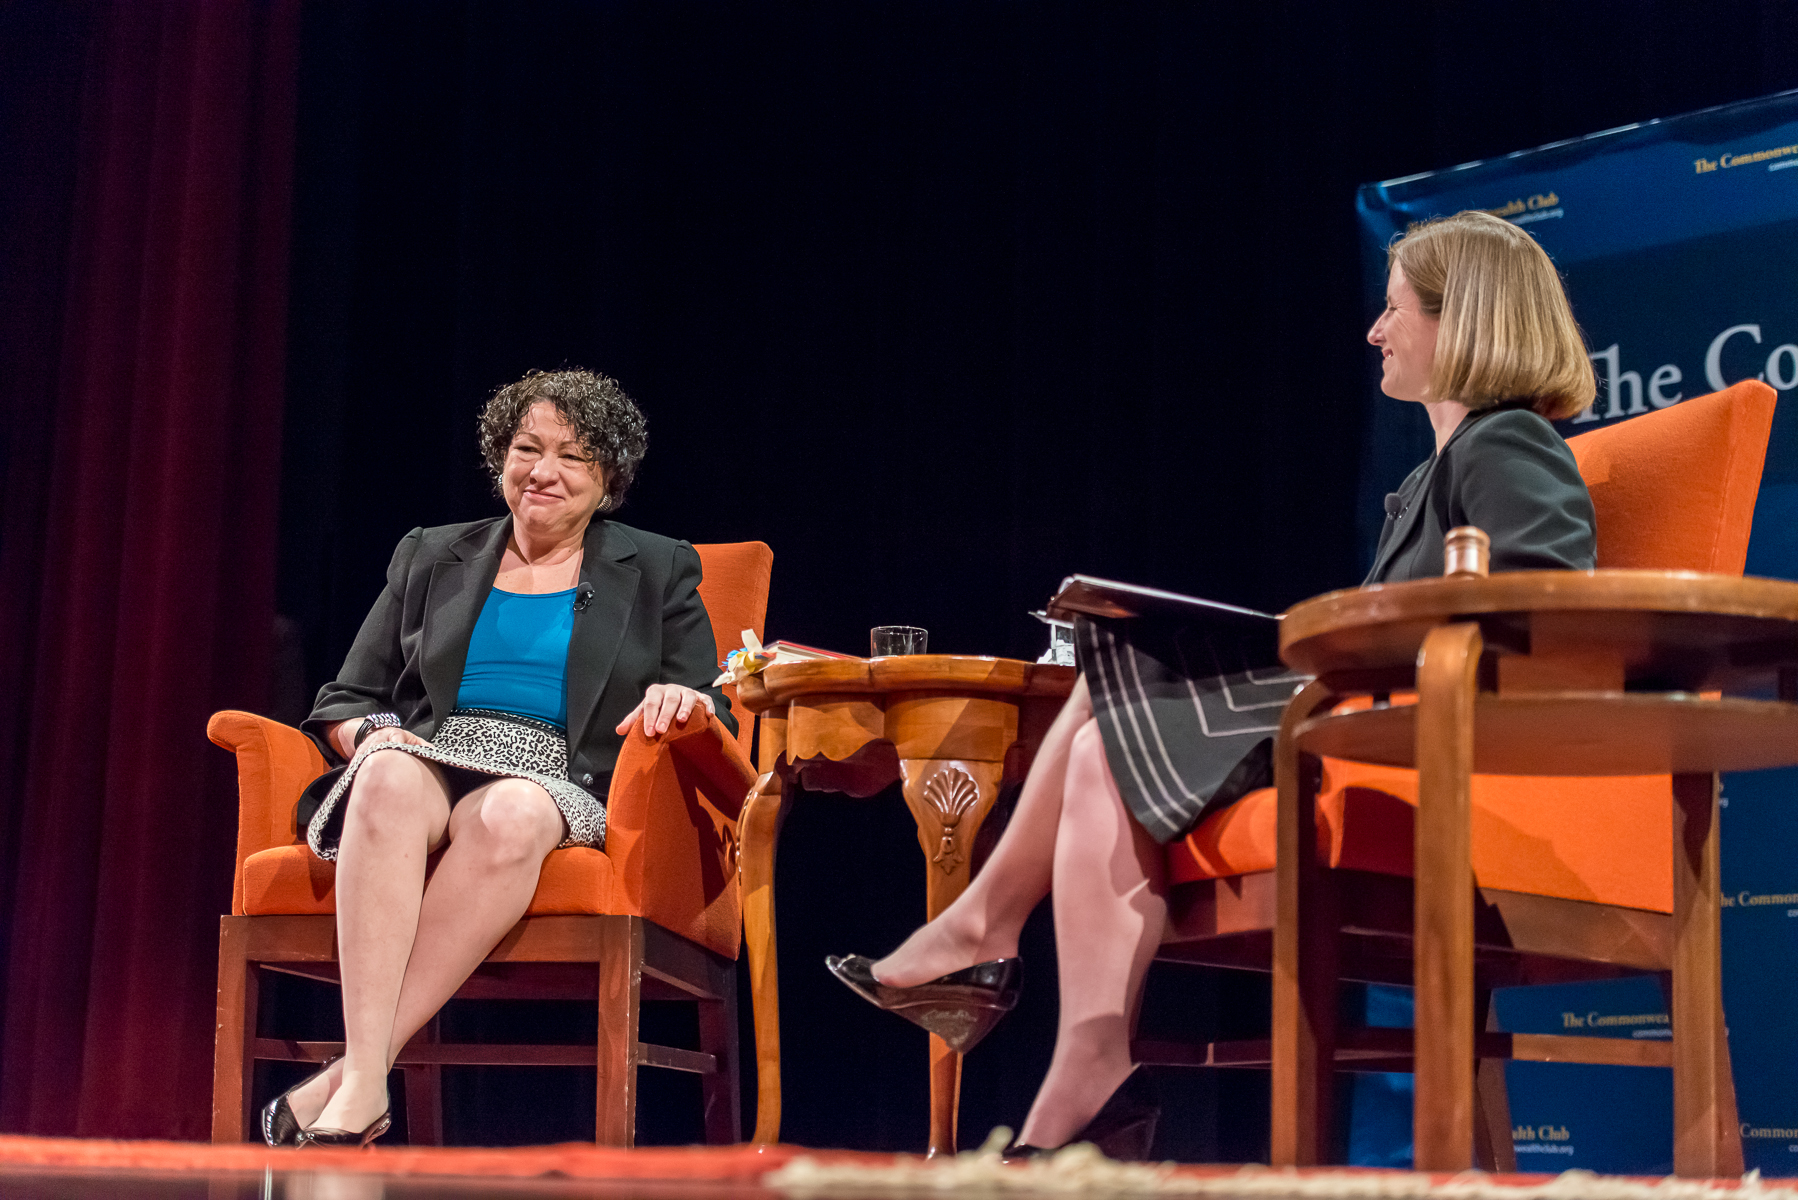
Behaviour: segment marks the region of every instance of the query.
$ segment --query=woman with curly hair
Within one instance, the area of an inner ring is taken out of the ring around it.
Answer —
[[[411,531],[394,552],[385,584],[335,679],[323,688],[303,729],[338,766],[307,789],[307,842],[315,854],[336,862],[336,911],[346,1053],[265,1107],[262,1132],[270,1145],[366,1145],[391,1124],[386,1078],[399,1049],[450,997],[527,909],[544,859],[556,846],[604,844],[607,784],[625,733],[639,720],[648,736],[685,722],[700,705],[736,730],[727,699],[709,684],[718,667],[713,631],[698,594],[701,564],[691,544],[630,528],[603,516],[618,507],[647,449],[645,418],[613,380],[584,370],[533,373],[496,391],[479,420],[482,455],[509,512],[494,519]]]

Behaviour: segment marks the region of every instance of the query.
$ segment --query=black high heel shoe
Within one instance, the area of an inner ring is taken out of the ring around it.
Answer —
[[[1117,1161],[1143,1161],[1149,1157],[1161,1111],[1156,1090],[1140,1067],[1135,1067],[1088,1123],[1063,1145],[1091,1142],[1107,1157]],[[1011,1162],[1044,1157],[1062,1148],[1044,1148],[1014,1141],[1001,1152],[1002,1161]]]
[[[328,1128],[309,1128],[301,1131],[301,1146],[312,1145],[328,1147],[349,1147],[364,1148],[388,1130],[392,1123],[392,1110],[390,1105],[367,1127],[359,1132]]]
[[[853,954],[846,957],[828,956],[825,965],[838,979],[875,1006],[894,1013],[939,1036],[958,1054],[967,1054],[1016,1005],[1021,987],[1021,960],[1015,957],[989,961],[913,987],[894,987],[881,983],[872,975],[872,959]]]
[[[291,1095],[326,1073],[343,1056],[339,1054],[326,1059],[319,1070],[275,1098],[261,1111],[261,1124],[265,1142],[272,1147],[296,1147],[302,1144],[302,1128],[293,1113],[289,1101]]]

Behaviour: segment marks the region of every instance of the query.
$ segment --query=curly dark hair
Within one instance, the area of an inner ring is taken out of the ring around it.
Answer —
[[[501,493],[501,479],[510,444],[532,405],[548,401],[573,430],[584,452],[605,470],[606,495],[598,510],[602,513],[619,507],[647,450],[646,421],[641,411],[613,378],[583,369],[572,368],[549,372],[532,370],[519,380],[496,389],[479,418],[480,444],[484,461],[493,478],[496,493]]]

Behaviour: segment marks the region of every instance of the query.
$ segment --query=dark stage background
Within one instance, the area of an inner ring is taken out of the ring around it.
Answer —
[[[10,1],[0,4],[0,268],[4,391],[0,742],[0,925],[6,939],[0,1126],[32,1132],[204,1137],[214,919],[229,904],[230,763],[202,741],[205,713],[232,704],[294,717],[340,660],[404,531],[498,512],[473,445],[473,417],[488,390],[532,367],[583,364],[617,375],[649,414],[652,451],[621,520],[696,541],[766,540],[776,552],[769,634],[856,651],[874,622],[923,624],[935,650],[1035,657],[1044,634],[1026,615],[1070,571],[1110,574],[1271,609],[1359,578],[1351,504],[1369,371],[1352,205],[1354,185],[1798,85],[1794,5],[1761,0],[1690,4],[691,3]],[[802,799],[785,833],[779,881],[789,1140],[915,1149],[924,1135],[923,1035],[864,1007],[822,974],[824,952],[889,947],[922,913],[922,878],[909,818],[894,794],[866,802]],[[1033,983],[1024,1007],[969,1060],[963,1140],[1020,1118],[1045,1062],[1054,1013],[1052,951],[1041,913],[1026,942]],[[465,1073],[450,1100],[451,1135],[491,1142],[583,1137],[593,1101],[578,1075]],[[1265,1083],[1255,1074],[1173,1077],[1164,1153],[1231,1160],[1265,1154]],[[1176,970],[1151,983],[1150,1026],[1237,1030],[1266,1010],[1259,982]],[[646,1088],[646,1137],[691,1139],[679,1078]],[[293,1022],[329,1024],[329,998],[293,992],[277,1003]],[[183,372],[162,363],[198,335]]]

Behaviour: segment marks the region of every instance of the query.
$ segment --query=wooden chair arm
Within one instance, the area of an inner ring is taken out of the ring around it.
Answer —
[[[641,915],[703,944],[715,944],[719,932],[730,928],[729,942],[734,945],[740,914],[736,878],[736,818],[756,776],[735,738],[710,713],[698,713],[683,727],[654,738],[644,736],[639,726],[628,735],[617,761],[608,798],[606,850],[626,904]]]
[[[213,714],[206,729],[212,742],[236,754],[239,792],[239,818],[234,877],[234,911],[242,912],[242,864],[247,857],[260,851],[301,841],[293,826],[294,807],[306,785],[327,769],[325,760],[308,737],[295,728],[252,713],[228,710]]]

